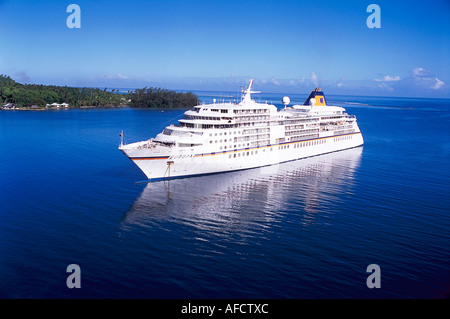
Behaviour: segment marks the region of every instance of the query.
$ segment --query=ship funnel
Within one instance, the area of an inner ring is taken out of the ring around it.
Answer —
[[[311,92],[311,93],[303,105],[326,106],[327,105],[326,102],[324,94],[320,88],[315,88],[315,90]]]

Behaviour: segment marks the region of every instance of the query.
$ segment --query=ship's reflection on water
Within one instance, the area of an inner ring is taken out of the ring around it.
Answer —
[[[351,149],[276,165],[247,170],[165,181],[148,183],[144,190],[125,215],[121,223],[121,229],[125,231],[133,227],[169,227],[168,223],[180,223],[198,230],[226,237],[236,235],[250,237],[266,232],[270,232],[282,222],[295,223],[303,227],[316,223],[317,214],[334,214],[342,196],[354,191],[354,172],[359,165],[363,147]],[[290,217],[286,219],[286,211],[290,212]],[[292,211],[295,211],[295,218],[292,218]]]

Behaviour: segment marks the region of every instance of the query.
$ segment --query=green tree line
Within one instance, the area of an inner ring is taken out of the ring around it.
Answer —
[[[12,103],[19,107],[28,107],[32,105],[36,105],[40,107],[44,107],[48,104],[57,103],[68,103],[71,107],[90,106],[117,106],[126,104],[126,97],[116,93],[110,92],[105,89],[91,88],[78,88],[63,86],[32,84],[22,84],[15,81],[8,76],[4,75],[0,75],[0,98],[2,103]]]
[[[2,104],[7,103],[12,103],[19,107],[28,107],[32,105],[36,105],[40,107],[44,107],[48,104],[57,103],[68,103],[70,107],[91,106],[98,107],[121,106],[158,108],[189,108],[199,103],[198,96],[190,92],[186,93],[181,93],[159,88],[149,88],[137,89],[124,94],[121,94],[113,89],[111,92],[106,89],[90,88],[78,88],[63,86],[32,84],[22,84],[15,81],[6,75],[0,75],[0,101]]]
[[[133,92],[129,94],[130,101],[129,105],[135,107],[165,108],[189,108],[199,104],[199,100],[197,96],[191,92],[183,93],[173,91],[165,89],[151,87],[149,88],[146,87],[142,89],[137,89]]]

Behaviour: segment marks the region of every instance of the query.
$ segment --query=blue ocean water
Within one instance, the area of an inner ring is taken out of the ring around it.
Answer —
[[[365,140],[363,147],[257,169],[151,183],[135,183],[146,178],[118,149],[120,131],[124,129],[125,141],[132,142],[150,138],[181,116],[182,110],[100,109],[44,111],[0,111],[0,298],[444,298],[450,294],[450,223],[449,208],[450,100],[335,96],[329,96],[327,102],[345,106],[350,114],[356,115]],[[68,289],[66,267],[75,263],[81,268],[81,288]],[[381,270],[381,288],[369,289],[366,284],[369,264],[378,264]],[[279,104],[282,95],[271,94],[260,97]],[[290,100],[301,102],[307,95],[292,95]]]

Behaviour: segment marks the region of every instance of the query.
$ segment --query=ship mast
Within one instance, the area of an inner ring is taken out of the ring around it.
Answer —
[[[251,88],[253,84],[253,79],[251,79],[249,85],[247,89],[242,91],[243,94],[241,95],[243,96],[241,100],[241,104],[246,104],[251,102],[251,93],[260,93],[260,91],[252,91]]]

